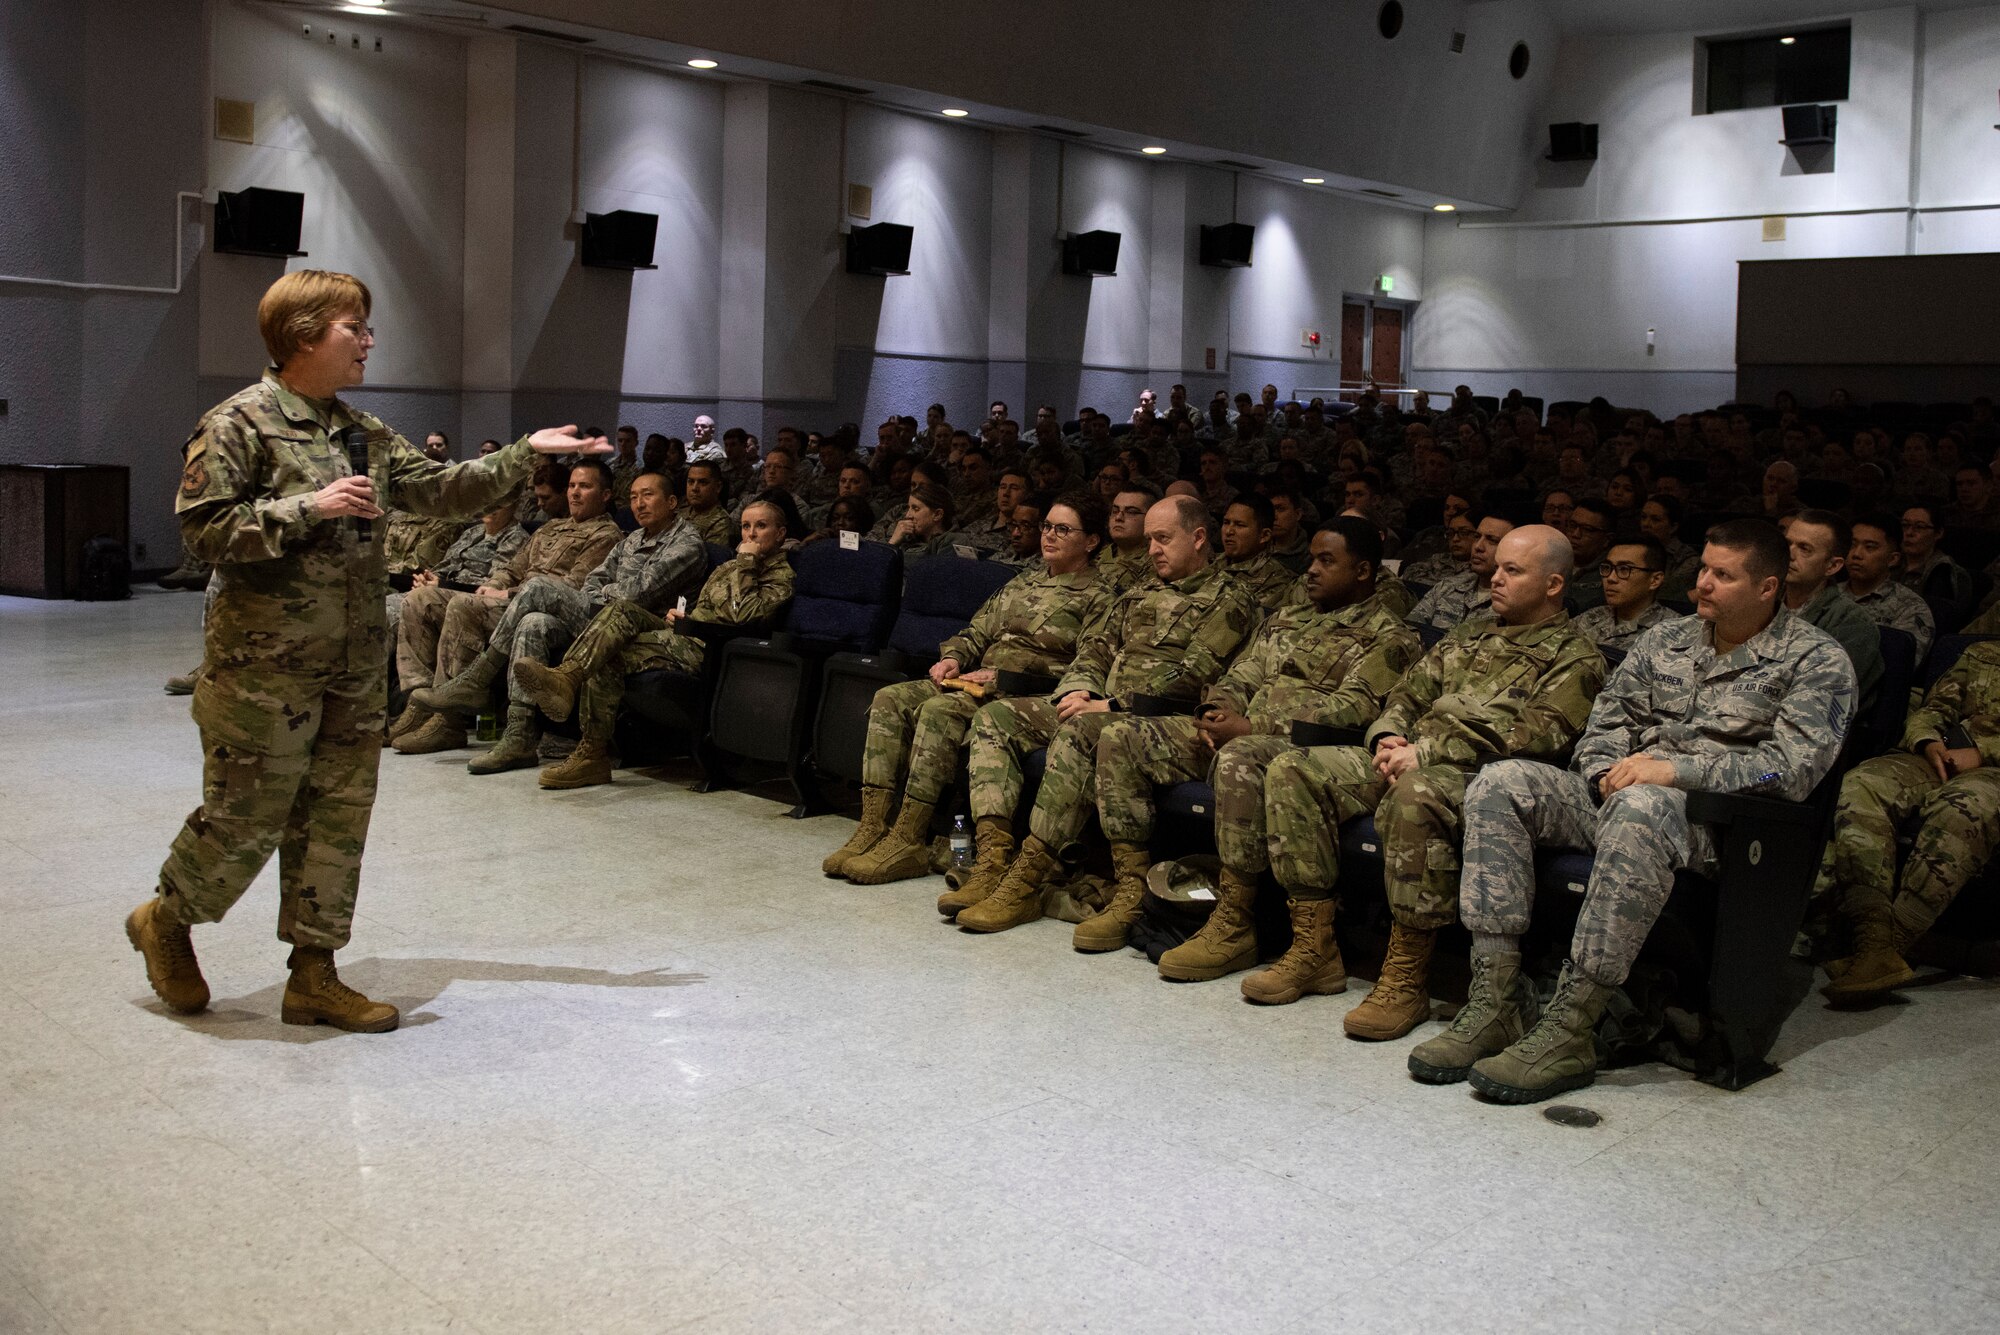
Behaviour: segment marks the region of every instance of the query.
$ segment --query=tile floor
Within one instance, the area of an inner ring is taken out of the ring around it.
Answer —
[[[271,876],[196,941],[217,999],[204,1017],[176,1019],[156,1004],[120,929],[197,792],[198,754],[185,707],[158,684],[196,661],[199,597],[148,591],[117,605],[0,601],[0,1002],[0,1332],[798,1331],[1545,1330],[1971,1330],[2000,1322],[2000,989],[1954,981],[1864,1017],[1802,1006],[1779,1042],[1783,1075],[1731,1096],[1656,1066],[1618,1072],[1578,1098],[1605,1120],[1581,1131],[1408,1080],[1401,1052],[1345,1042],[1337,1025],[1353,995],[1267,1011],[1241,1003],[1235,985],[1167,986],[1135,955],[1079,957],[1056,922],[984,939],[939,925],[934,881],[866,890],[823,881],[816,863],[848,830],[838,817],[794,823],[775,802],[623,774],[613,788],[545,796],[529,772],[473,779],[459,757],[386,758],[348,978],[405,1008],[404,1029],[378,1038],[281,1026]]]

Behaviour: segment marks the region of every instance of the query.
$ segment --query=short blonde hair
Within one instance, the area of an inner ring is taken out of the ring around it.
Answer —
[[[259,330],[274,365],[282,366],[304,347],[319,342],[334,321],[357,310],[365,321],[372,309],[372,297],[366,285],[350,274],[320,270],[300,270],[285,274],[268,289],[258,304]]]

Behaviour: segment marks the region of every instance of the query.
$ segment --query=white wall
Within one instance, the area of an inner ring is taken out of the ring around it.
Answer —
[[[1413,361],[1423,384],[1469,382],[1482,394],[1516,387],[1554,399],[1605,394],[1621,402],[1671,412],[1723,401],[1735,393],[1736,262],[2000,248],[2000,174],[1993,151],[1994,69],[2000,66],[2000,6],[1925,14],[1907,7],[1854,15],[1850,98],[1839,105],[1837,146],[1822,159],[1802,158],[1780,145],[1781,115],[1776,109],[1693,115],[1696,33],[1575,39],[1563,43],[1541,123],[1579,119],[1600,124],[1600,158],[1591,165],[1540,163],[1513,219],[1432,219],[1423,251],[1427,300],[1415,322]],[[1765,243],[1758,218],[1785,215],[1786,239]],[[1980,212],[1924,212],[1938,205],[1988,205]],[[1653,355],[1646,350],[1647,328],[1657,330]],[[1912,197],[1913,142],[1919,171]]]

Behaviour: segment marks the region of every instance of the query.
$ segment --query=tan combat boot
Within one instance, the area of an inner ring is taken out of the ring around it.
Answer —
[[[1852,918],[1854,954],[1846,960],[1830,962],[1826,969],[1831,980],[1821,992],[1835,1008],[1869,1002],[1916,979],[1916,972],[1901,955],[1895,922],[1888,901],[1878,899]]]
[[[406,702],[404,709],[389,723],[386,733],[390,743],[410,734],[431,718],[435,716],[420,706]]]
[[[583,672],[566,660],[561,664],[551,667],[524,657],[516,660],[511,667],[512,679],[532,704],[552,721],[561,722],[570,717],[584,676]]]
[[[296,1025],[326,1024],[350,1032],[378,1033],[396,1029],[400,1013],[391,1005],[372,1001],[343,983],[337,975],[331,950],[300,946],[293,948],[288,962],[291,972],[282,996],[281,1017],[284,1023]]]
[[[194,672],[168,678],[164,686],[164,693],[170,696],[187,696],[193,694],[199,671],[198,667]]]
[[[543,768],[538,779],[540,787],[546,789],[571,789],[606,784],[613,782],[613,765],[608,740],[586,735],[566,759]]]
[[[1533,983],[1522,974],[1518,951],[1473,955],[1468,1000],[1446,1031],[1412,1048],[1407,1064],[1413,1077],[1425,1083],[1446,1084],[1466,1080],[1475,1062],[1501,1052],[1524,1037],[1538,1019],[1539,1003]]]
[[[486,648],[463,670],[446,682],[412,690],[409,701],[433,712],[469,717],[476,715],[487,707],[492,698],[492,687],[507,663],[507,655],[502,649]]]
[[[894,825],[866,851],[848,859],[842,873],[853,884],[882,884],[931,875],[929,829],[934,809],[934,804],[915,800],[905,792]]]
[[[467,743],[466,728],[444,715],[431,714],[420,724],[392,741],[393,748],[400,754],[419,755],[464,748]]]
[[[468,762],[468,772],[480,775],[497,773],[538,764],[539,729],[533,708],[526,705],[511,705],[508,710],[507,723],[500,737],[491,748]]]
[[[1187,941],[1163,953],[1157,969],[1161,977],[1173,981],[1208,981],[1257,965],[1257,951],[1252,912],[1257,887],[1256,880],[1224,867],[1218,879],[1216,907],[1198,932]]]
[[[1472,1089],[1496,1101],[1513,1104],[1533,1102],[1592,1084],[1597,1065],[1595,1027],[1612,989],[1584,976],[1574,963],[1566,961],[1554,996],[1534,1027],[1524,1037],[1501,1052],[1475,1062],[1468,1077]]]
[[[979,933],[996,933],[1036,921],[1043,916],[1043,893],[1047,880],[1060,865],[1055,853],[1037,838],[1030,835],[992,893],[957,914],[956,922],[962,929]]]
[[[1268,1005],[1290,1004],[1307,994],[1330,995],[1345,991],[1348,979],[1334,931],[1337,901],[1331,897],[1320,899],[1293,898],[1287,900],[1293,933],[1292,943],[1287,952],[1270,966],[1247,975],[1240,987],[1247,1000]]]
[[[999,885],[1011,864],[1016,848],[1010,822],[1006,818],[989,816],[975,819],[976,860],[958,889],[939,896],[937,910],[948,919],[954,918],[963,910],[986,899]]]
[[[157,895],[134,909],[126,918],[126,932],[134,950],[143,954],[150,986],[169,1008],[182,1014],[196,1014],[206,1008],[211,995],[193,951],[189,926],[172,919],[164,910],[164,901]]]
[[[1116,876],[1113,897],[1104,909],[1076,925],[1073,934],[1073,949],[1081,953],[1101,953],[1122,949],[1127,943],[1131,927],[1137,923],[1143,911],[1147,872],[1151,865],[1149,850],[1144,845],[1112,842],[1111,853]]]
[[[868,850],[886,833],[889,809],[893,800],[892,789],[865,784],[862,790],[862,807],[859,822],[848,840],[823,860],[822,871],[826,877],[842,876],[848,862]]]
[[[1427,988],[1429,967],[1436,931],[1416,929],[1397,922],[1393,923],[1389,947],[1376,982],[1367,997],[1344,1018],[1343,1027],[1349,1037],[1371,1041],[1385,1041],[1400,1038],[1430,1017],[1431,1009]]]

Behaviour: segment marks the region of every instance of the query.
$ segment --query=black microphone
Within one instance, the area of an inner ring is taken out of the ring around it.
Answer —
[[[368,451],[366,430],[357,424],[343,430],[343,442],[351,471],[358,476],[368,477]],[[356,530],[359,541],[364,544],[372,542],[372,522],[363,516],[356,519]]]

